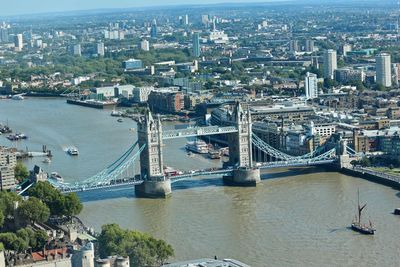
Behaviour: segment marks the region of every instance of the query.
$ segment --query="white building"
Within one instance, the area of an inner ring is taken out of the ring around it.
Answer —
[[[134,102],[140,103],[143,102],[147,102],[149,94],[154,90],[154,87],[137,87],[133,88],[133,96]]]
[[[100,42],[98,44],[97,42],[96,49],[96,54],[100,56],[104,56],[105,52],[105,50],[104,43]]]
[[[334,79],[334,72],[337,68],[337,54],[335,50],[329,49],[324,52],[323,60],[324,68],[324,78],[330,79]]]
[[[386,53],[381,53],[376,56],[376,83],[382,85],[386,87],[390,87],[392,86],[391,75],[391,58],[390,54]]]
[[[223,32],[225,31],[212,31],[211,33],[210,31],[209,39],[210,41],[219,44],[224,44],[228,42],[229,40],[228,35]]]
[[[318,79],[316,74],[311,73],[307,72],[305,79],[305,94],[307,99],[311,99],[319,97],[318,96]]]
[[[142,40],[140,44],[140,48],[144,51],[149,51],[150,49],[150,45],[148,40]]]

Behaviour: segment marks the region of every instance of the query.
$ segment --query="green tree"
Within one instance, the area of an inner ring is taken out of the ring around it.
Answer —
[[[28,193],[30,197],[35,197],[39,199],[45,203],[48,207],[50,210],[51,215],[55,215],[59,216],[63,215],[64,211],[64,196],[48,182],[38,182],[35,186],[30,189],[29,189]]]
[[[21,218],[23,218],[27,220],[32,223],[37,222],[44,222],[48,220],[50,213],[50,211],[46,204],[44,203],[39,199],[35,197],[31,197],[27,200],[22,202],[18,209],[18,213]]]
[[[81,202],[76,193],[70,193],[64,196],[63,206],[63,215],[69,216],[78,215],[82,210],[83,206]]]
[[[371,166],[371,162],[369,158],[365,157],[360,160],[360,165],[363,167],[369,167]]]
[[[28,244],[24,239],[20,238],[14,233],[9,232],[7,233],[0,233],[0,243],[3,243],[4,247],[8,250],[12,250],[17,252],[21,252],[27,249],[28,249]]]
[[[36,247],[37,249],[41,249],[45,246],[48,241],[49,238],[46,232],[42,230],[37,230],[39,231],[35,231],[35,235]]]
[[[17,202],[22,202],[22,197],[13,192],[1,191],[0,194],[0,210],[5,218],[13,218],[14,214],[14,203]]]
[[[16,165],[14,170],[15,172],[15,178],[16,178],[18,182],[22,182],[24,180],[29,177],[29,172],[25,165],[20,161],[18,161]]]
[[[102,227],[102,231],[98,239],[99,245],[99,252],[101,257],[106,257],[110,255],[130,256],[131,266],[160,266],[170,257],[174,255],[174,251],[172,247],[164,241],[156,239],[147,234],[136,231],[122,229],[116,224],[107,224]]]

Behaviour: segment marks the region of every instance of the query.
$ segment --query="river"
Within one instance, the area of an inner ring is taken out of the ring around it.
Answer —
[[[100,229],[103,223],[118,223],[123,227],[147,232],[172,244],[176,253],[174,260],[180,260],[207,257],[234,258],[255,266],[352,266],[356,265],[371,266],[400,266],[400,217],[391,214],[393,209],[400,206],[400,193],[392,188],[335,172],[328,172],[320,168],[279,169],[263,174],[261,185],[254,188],[224,187],[220,178],[211,178],[182,182],[174,185],[172,197],[165,199],[143,199],[135,197],[132,189],[93,193],[82,196],[84,207],[80,217],[87,225]],[[127,118],[120,124],[111,116],[109,110],[99,110],[66,104],[64,99],[51,99],[32,98],[21,101],[0,100],[0,123],[7,123],[15,130],[23,132],[29,136],[29,140],[12,143],[0,135],[0,145],[14,146],[39,152],[44,143],[54,154],[52,163],[46,164],[37,158],[27,160],[26,164],[30,167],[37,163],[47,171],[57,171],[69,181],[76,181],[95,174],[122,154],[136,139],[136,124]],[[221,166],[220,160],[209,160],[199,155],[187,156],[183,148],[186,140],[170,140],[165,147],[165,164],[183,170]],[[376,236],[363,236],[347,229],[356,212],[356,200],[357,188],[360,192],[362,202],[368,202],[365,220],[371,219],[377,227]],[[76,146],[81,154],[77,157],[70,157],[64,150],[69,146]],[[170,123],[165,127],[175,127]]]

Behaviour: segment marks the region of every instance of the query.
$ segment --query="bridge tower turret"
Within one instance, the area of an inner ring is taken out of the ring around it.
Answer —
[[[229,148],[229,165],[234,167],[233,174],[230,176],[225,176],[224,181],[231,184],[242,185],[255,185],[260,182],[260,169],[253,167],[252,150],[252,125],[250,109],[244,110],[239,102],[237,102],[234,107],[233,111],[229,114],[230,122],[237,127],[238,131],[228,136]]]
[[[147,197],[165,197],[171,194],[171,181],[165,177],[163,169],[163,155],[162,150],[163,146],[162,137],[162,126],[160,118],[154,119],[149,109],[146,113],[147,114],[139,119],[137,127],[138,133],[138,139],[139,147],[145,146],[145,147],[140,156],[140,167],[141,177],[144,181],[142,184],[135,187],[135,191],[137,195]]]

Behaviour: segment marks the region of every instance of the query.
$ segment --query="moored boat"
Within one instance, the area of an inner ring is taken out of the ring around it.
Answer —
[[[393,213],[393,214],[398,215],[400,215],[400,208],[396,208]]]
[[[208,146],[204,141],[200,140],[195,140],[197,141],[191,141],[187,142],[186,147],[187,150],[197,153],[202,154],[207,154],[209,150]]]
[[[52,172],[50,176],[50,178],[56,181],[60,182],[64,182],[64,181],[63,177],[56,172]]]

